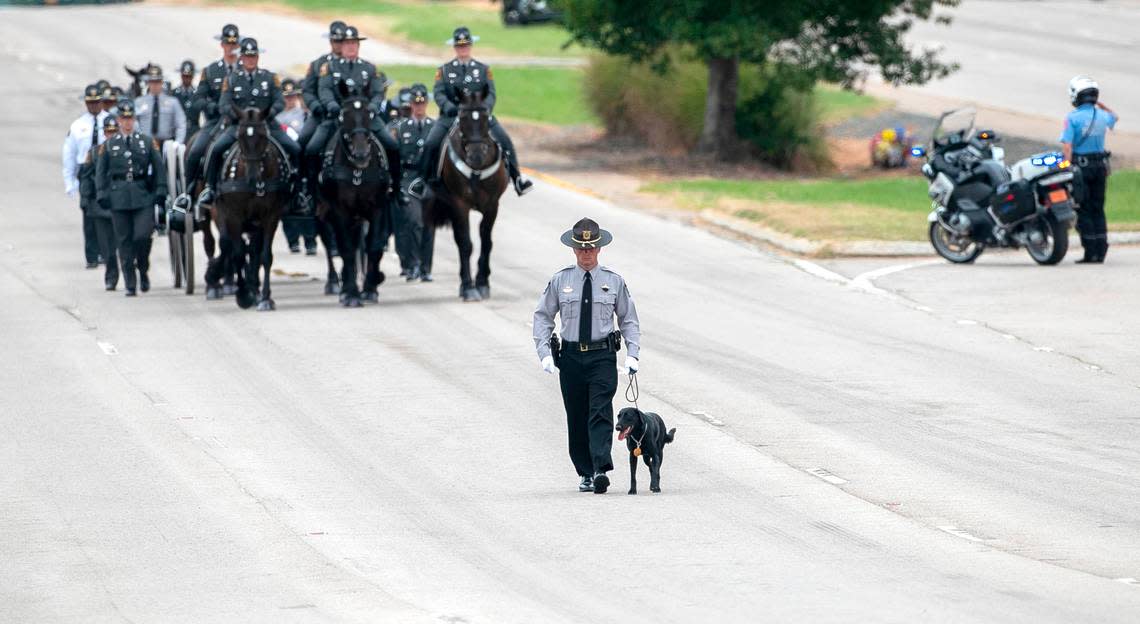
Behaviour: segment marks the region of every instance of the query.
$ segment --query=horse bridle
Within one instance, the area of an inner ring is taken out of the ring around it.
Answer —
[[[451,141],[447,141],[447,148],[449,157],[456,169],[466,178],[472,181],[485,179],[490,177],[498,171],[502,164],[502,150],[500,149],[494,163],[482,169],[475,169],[464,160],[463,156],[456,152],[455,148]],[[475,139],[471,139],[465,136],[462,131],[462,124],[459,124],[458,135],[461,148],[465,148],[469,145],[478,145],[493,142],[490,137],[489,124],[487,133],[482,137]],[[487,114],[487,109],[482,107],[467,109],[475,114]]]

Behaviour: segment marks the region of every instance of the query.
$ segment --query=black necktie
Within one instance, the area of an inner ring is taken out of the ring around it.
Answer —
[[[592,338],[592,281],[590,273],[587,270],[582,289],[582,293],[579,328],[579,341],[585,343],[591,342]]]
[[[153,108],[151,126],[151,134],[152,138],[157,138],[157,135],[159,127],[159,95],[153,95]]]
[[[98,141],[99,126],[97,114],[93,114],[93,124],[91,142],[91,147],[93,148],[97,147]]]

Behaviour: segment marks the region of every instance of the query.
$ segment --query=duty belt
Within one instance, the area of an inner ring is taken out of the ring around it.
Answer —
[[[121,181],[133,181],[135,177],[133,171],[129,171],[125,174],[119,175],[112,175],[111,178],[112,180]]]
[[[563,343],[563,352],[572,351],[581,352],[604,351],[612,351],[609,340],[601,340],[593,342],[570,342],[568,341]]]
[[[1100,163],[1109,159],[1111,155],[1111,152],[1100,152],[1102,153],[1078,154],[1073,156],[1073,159],[1078,166],[1086,166],[1092,163]]]

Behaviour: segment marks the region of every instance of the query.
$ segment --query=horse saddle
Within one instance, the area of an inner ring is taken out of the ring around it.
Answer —
[[[268,136],[268,141],[278,155],[283,167],[283,171],[285,179],[289,179],[293,173],[289,156],[281,144],[275,140],[272,136]],[[232,161],[240,155],[240,147],[236,142],[227,149],[223,156],[222,167],[223,178],[227,177],[226,172],[231,170],[237,165]]]

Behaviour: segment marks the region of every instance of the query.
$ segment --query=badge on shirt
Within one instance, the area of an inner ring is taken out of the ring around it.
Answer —
[[[562,292],[567,294],[572,293],[574,289],[571,287],[567,286],[562,289]]]
[[[603,284],[601,287],[601,288],[604,292],[608,293],[610,289],[610,286],[607,284]]]

